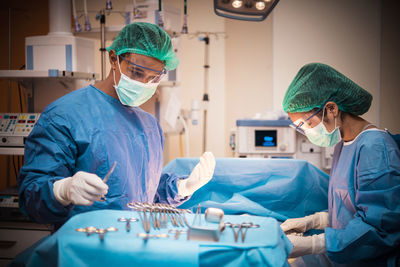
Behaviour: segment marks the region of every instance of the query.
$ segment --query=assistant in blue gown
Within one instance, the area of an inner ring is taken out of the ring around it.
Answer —
[[[25,163],[21,170],[18,180],[20,208],[25,213],[39,223],[48,223],[61,224],[75,214],[91,210],[104,209],[127,209],[126,204],[131,201],[150,202],[162,202],[176,205],[185,201],[177,193],[176,182],[178,178],[175,174],[162,174],[164,136],[159,124],[153,116],[138,107],[129,107],[122,105],[120,101],[106,94],[93,86],[89,86],[65,95],[48,106],[44,111],[25,144]],[[53,183],[57,180],[72,176],[79,171],[97,174],[102,179],[115,161],[117,165],[107,182],[109,189],[105,202],[96,202],[91,206],[75,206],[71,204],[65,208],[55,198],[53,191]]]
[[[374,129],[369,129],[362,132],[351,142],[341,142],[335,148],[332,168],[330,176],[328,195],[328,203],[330,222],[330,227],[325,228],[326,251],[330,259],[338,263],[359,263],[363,266],[373,266],[386,265],[390,260],[394,260],[396,252],[400,255],[400,151],[392,137],[385,131]]]

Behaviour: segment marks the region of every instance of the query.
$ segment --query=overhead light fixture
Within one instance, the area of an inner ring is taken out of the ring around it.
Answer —
[[[258,1],[260,2],[257,2],[255,6],[257,10],[263,10],[265,7],[266,6],[264,2],[262,1]]]
[[[243,1],[239,0],[235,0],[232,2],[232,6],[235,8],[239,8],[242,7]]]
[[[233,19],[249,21],[261,21],[265,19],[277,4],[280,0],[232,0],[234,1],[226,0],[214,0],[214,10],[217,15],[220,16]]]

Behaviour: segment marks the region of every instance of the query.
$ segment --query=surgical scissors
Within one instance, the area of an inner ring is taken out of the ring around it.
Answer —
[[[107,173],[104,177],[102,181],[106,184],[106,183],[108,180],[109,176],[113,173],[117,163],[115,160],[113,164]],[[100,197],[100,201],[105,201],[106,199],[105,195],[103,195]]]
[[[117,162],[115,160],[113,164],[111,167],[105,176],[104,175],[103,182],[105,183],[107,182],[109,177],[113,172],[116,166]]]

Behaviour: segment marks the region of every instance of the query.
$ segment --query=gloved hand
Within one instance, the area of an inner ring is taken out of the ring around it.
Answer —
[[[329,216],[328,212],[318,212],[314,214],[300,218],[297,218],[289,219],[284,222],[280,225],[283,231],[286,232],[290,231],[291,232],[298,232],[303,233],[311,229],[319,229],[321,230],[327,227],[329,227]]]
[[[100,196],[107,194],[108,190],[108,186],[102,180],[102,179],[95,174],[80,171],[71,177],[65,178],[54,182],[53,186],[53,190],[55,197],[63,206],[67,206],[71,203],[77,205],[82,205],[87,206],[92,205],[94,201],[99,200]]]
[[[215,164],[215,160],[214,155],[210,152],[205,152],[200,158],[200,162],[197,164],[187,179],[181,179],[177,181],[177,186],[179,196],[185,197],[193,194],[193,193],[211,180],[214,172]]]
[[[305,236],[297,235],[293,234],[295,235],[287,235],[288,239],[290,240],[293,245],[293,249],[290,254],[288,258],[294,258],[310,254],[320,254],[325,252],[325,234],[314,235],[310,236]]]

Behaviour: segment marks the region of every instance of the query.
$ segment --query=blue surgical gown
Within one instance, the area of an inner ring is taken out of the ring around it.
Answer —
[[[328,206],[330,218],[330,227],[325,229],[326,247],[327,253],[330,259],[338,263],[344,263],[366,261],[370,266],[385,262],[394,254],[400,251],[400,152],[395,142],[387,132],[375,129],[363,131],[353,142],[347,144],[339,143],[335,148],[332,168],[330,177],[328,193]]]
[[[25,147],[25,161],[18,178],[20,209],[39,223],[52,223],[59,225],[75,214],[87,211],[101,209],[128,209],[126,205],[130,201],[151,202],[162,202],[176,205],[185,201],[177,193],[176,182],[179,177],[170,173],[162,173],[164,136],[159,124],[153,116],[137,107],[132,108],[124,106],[116,99],[106,94],[93,86],[88,86],[65,95],[51,104],[45,109],[30,135],[26,140]],[[106,202],[96,202],[91,206],[70,205],[66,207],[62,206],[55,198],[52,188],[54,181],[72,176],[79,171],[83,171],[97,174],[102,179],[115,161],[117,162],[116,168],[107,181],[109,188]]]

